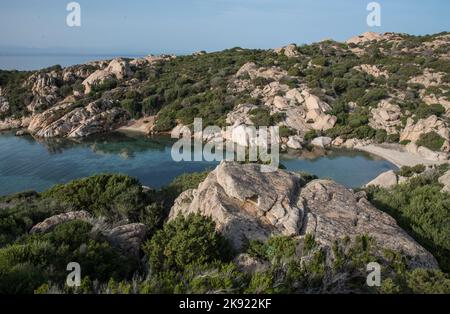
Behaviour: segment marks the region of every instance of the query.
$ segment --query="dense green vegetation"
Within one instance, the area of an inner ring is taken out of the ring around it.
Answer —
[[[416,177],[411,178],[407,183],[401,184],[389,190],[378,188],[372,188],[368,189],[370,200],[376,207],[388,213],[396,219],[399,225],[413,236],[417,241],[431,252],[436,258],[444,271],[449,272],[450,268],[450,194],[441,192],[442,186],[438,182],[438,178],[447,167],[442,166],[440,170],[432,171]]]
[[[423,146],[428,148],[434,151],[440,151],[440,150],[443,145],[445,141],[445,139],[435,132],[429,132],[431,133],[422,134],[419,139],[416,143],[419,146]]]
[[[143,67],[133,67],[134,75],[132,84],[111,78],[93,86],[91,92],[77,101],[83,105],[102,97],[114,100],[134,117],[158,114],[155,131],[168,131],[180,122],[189,126],[195,117],[203,118],[203,124],[225,126],[225,115],[239,103],[251,103],[260,107],[252,112],[252,120],[257,125],[271,125],[283,120],[283,116],[271,115],[262,105],[259,98],[252,98],[247,91],[233,91],[232,83],[239,68],[247,62],[254,62],[259,67],[279,67],[288,74],[279,81],[294,88],[306,83],[313,93],[332,105],[332,112],[338,119],[336,126],[325,133],[331,137],[356,138],[372,138],[379,142],[398,142],[398,135],[388,135],[382,130],[375,130],[368,126],[370,111],[382,99],[404,92],[404,97],[395,97],[389,101],[399,105],[402,111],[403,127],[408,116],[416,120],[435,115],[447,120],[444,109],[440,104],[426,105],[419,96],[421,91],[441,97],[450,97],[446,85],[427,87],[407,82],[413,77],[419,75],[427,68],[444,73],[443,84],[450,75],[450,71],[447,62],[435,55],[412,50],[442,34],[426,36],[414,36],[402,35],[403,41],[394,46],[392,42],[376,41],[359,45],[366,53],[358,56],[349,49],[357,46],[339,43],[330,40],[297,47],[298,57],[287,57],[269,50],[255,50],[235,48],[213,53],[182,56]],[[22,83],[32,74],[27,72],[0,71],[0,82],[11,105],[10,110],[2,115],[22,116],[26,114],[25,108],[31,101],[31,87]],[[81,81],[69,83],[57,82],[62,98],[74,91],[83,91]],[[360,64],[374,65],[390,77],[375,77],[357,69]],[[253,87],[263,88],[274,79],[259,77],[253,79],[243,76]],[[435,147],[437,142],[435,138],[426,138],[427,146]],[[39,72],[53,71],[61,74],[61,67],[56,66]],[[92,72],[97,69],[91,65],[83,65],[83,69]],[[411,49],[408,53],[401,51],[401,47]]]
[[[196,187],[209,173],[208,172],[179,176],[168,186],[160,190],[143,190],[137,180],[121,175],[99,175],[56,186],[42,193],[28,192],[0,198],[0,293],[45,293],[49,292],[82,293],[282,293],[342,292],[346,291],[380,293],[441,293],[450,291],[448,276],[436,270],[408,270],[404,259],[396,253],[379,248],[374,240],[365,235],[354,239],[337,239],[330,252],[321,248],[310,234],[301,238],[275,237],[266,242],[251,241],[244,250],[260,266],[257,272],[245,272],[233,260],[239,252],[234,252],[226,240],[216,231],[215,224],[210,218],[197,215],[182,216],[165,223],[168,211],[177,195],[187,189]],[[369,193],[373,202],[394,216],[404,228],[437,257],[443,269],[448,271],[448,238],[449,196],[439,192],[441,186],[435,182],[438,174],[413,178],[408,186],[401,185],[391,191],[375,189]],[[146,262],[141,263],[133,257],[126,256],[109,242],[101,231],[104,217],[113,224],[125,219],[146,224],[149,231],[141,250]],[[75,220],[60,224],[46,233],[28,234],[32,226],[54,214],[81,209],[89,211],[95,218],[89,222]],[[83,265],[82,286],[75,289],[65,286],[66,264],[75,260]],[[380,288],[369,288],[365,283],[367,261],[378,261],[383,267],[383,282]],[[424,169],[402,169],[403,172],[419,172]]]

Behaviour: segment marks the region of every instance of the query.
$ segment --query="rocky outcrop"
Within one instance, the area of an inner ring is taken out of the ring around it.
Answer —
[[[363,64],[359,66],[354,67],[356,68],[354,69],[361,71],[370,75],[376,78],[383,77],[387,79],[388,77],[389,79],[389,75],[387,71],[383,71],[379,69],[376,65]]]
[[[76,220],[89,221],[92,217],[88,212],[84,211],[71,211],[73,212],[68,212],[53,216],[48,218],[32,227],[30,231],[31,234],[36,233],[45,233],[51,231],[55,227],[60,224],[70,221]]]
[[[357,194],[332,181],[322,180],[314,180],[306,185],[301,191],[300,197],[303,201],[307,213],[302,229],[302,233],[308,233],[314,235],[316,241],[328,247],[338,238],[342,238],[346,236],[353,237],[363,234],[367,234],[374,238],[381,247],[404,253],[411,258],[408,262],[411,267],[437,267],[437,263],[434,257],[426,250],[418,244],[398,226],[393,218],[372,206],[363,194]]]
[[[302,146],[303,138],[297,135],[293,135],[295,136],[290,136],[289,135],[288,140],[286,143],[287,147],[293,149],[302,149]]]
[[[72,211],[53,216],[48,218],[32,227],[30,231],[31,234],[36,233],[46,233],[52,231],[56,226],[70,221],[79,220],[91,223],[95,226],[100,222],[101,228],[93,228],[98,231],[107,239],[110,244],[120,250],[124,255],[137,257],[139,256],[140,248],[145,238],[147,232],[147,228],[144,224],[136,223],[126,224],[114,227],[102,221],[95,218],[86,211]]]
[[[442,83],[442,77],[446,74],[444,73],[434,72],[430,69],[425,69],[422,75],[416,76],[409,80],[409,83],[416,84],[420,84],[424,86],[426,88],[436,86],[440,86]]]
[[[371,117],[369,121],[369,124],[372,128],[377,129],[385,130],[389,134],[396,134],[399,132],[398,128],[402,125],[401,118],[401,111],[400,106],[391,104],[388,100],[383,100],[378,104],[377,108],[373,108],[371,111]]]
[[[227,124],[233,126],[237,126],[242,124],[247,125],[252,125],[253,123],[250,116],[250,112],[254,109],[259,108],[255,105],[249,104],[240,104],[234,108],[234,110],[227,114],[226,121]]]
[[[234,262],[239,270],[243,272],[251,274],[259,272],[263,272],[269,269],[270,265],[271,264],[267,261],[256,258],[246,253],[240,253],[234,260]]]
[[[355,36],[346,41],[347,44],[357,44],[355,45],[364,44],[376,41],[376,42],[384,40],[393,41],[398,41],[402,40],[402,38],[400,34],[393,33],[389,32],[385,33],[367,32],[364,33],[360,35],[356,36]]]
[[[438,179],[439,183],[440,183],[444,186],[443,187],[442,191],[445,192],[450,193],[450,170],[448,170],[445,174]]]
[[[111,131],[126,123],[129,117],[126,111],[119,107],[115,106],[113,102],[105,100],[101,100],[89,104],[84,107],[77,107],[77,104],[73,102],[64,102],[49,109],[40,114],[34,115],[28,128],[31,133],[38,137],[82,137],[97,133]]]
[[[435,258],[398,227],[394,219],[372,206],[361,193],[357,194],[334,182],[325,180],[316,180],[306,183],[300,175],[280,170],[273,172],[261,172],[261,165],[223,162],[194,190],[186,191],[179,196],[170,212],[169,221],[180,215],[192,213],[199,213],[211,217],[216,223],[217,229],[230,240],[233,246],[239,250],[250,240],[266,240],[273,235],[283,235],[302,236],[310,233],[320,245],[329,249],[335,240],[347,236],[353,237],[365,234],[372,236],[382,247],[402,252],[410,257],[410,265],[416,267],[438,267]]]
[[[15,129],[27,128],[31,120],[31,118],[29,117],[25,117],[20,119],[6,118],[5,120],[1,121],[0,122],[0,131],[3,131]]]
[[[376,186],[384,188],[390,188],[398,184],[398,177],[396,173],[392,170],[383,173],[365,185],[368,186]]]
[[[332,141],[332,139],[328,137],[316,137],[318,138],[314,138],[311,142],[311,144],[318,147],[325,148],[331,145]]]
[[[299,51],[298,53],[297,45],[293,44],[289,44],[289,45],[282,47],[274,49],[273,51],[278,54],[283,54],[287,57],[296,57],[300,56]]]
[[[109,78],[114,78],[118,80],[122,80],[126,77],[133,75],[128,62],[128,61],[120,58],[116,58],[111,61],[106,68],[98,70],[93,73],[83,81],[82,85],[83,84],[85,88],[85,93],[88,94],[91,90],[92,85],[100,83]]]
[[[408,140],[412,142],[418,141],[421,135],[432,132],[435,132],[448,141],[450,140],[450,129],[445,122],[434,115],[433,115],[425,119],[420,119],[416,124],[412,118],[408,118],[407,122],[405,127],[400,134],[400,141]]]
[[[199,212],[207,216],[211,216],[216,223],[218,229],[229,238],[235,248],[241,248],[250,240],[265,240],[272,234],[294,235],[298,233],[303,217],[303,211],[296,203],[296,198],[302,181],[301,177],[285,172],[273,172],[261,173],[261,165],[248,164],[243,166],[233,163],[222,162],[195,191],[186,192],[180,195],[170,213],[169,221],[178,215]]]
[[[288,74],[286,72],[277,67],[269,67],[271,68],[258,67],[254,62],[248,62],[241,67],[236,74],[236,78],[244,77],[248,76],[252,80],[259,77],[280,81],[279,80]]]
[[[119,226],[105,232],[105,235],[110,243],[115,247],[121,250],[125,255],[139,257],[140,248],[146,236],[147,232],[147,228],[144,224],[140,223],[133,223]]]

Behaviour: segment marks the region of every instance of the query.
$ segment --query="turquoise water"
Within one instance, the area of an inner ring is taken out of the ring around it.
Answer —
[[[74,179],[100,173],[124,173],[137,178],[145,185],[157,188],[169,183],[177,176],[183,173],[188,173],[216,167],[217,162],[174,162],[171,157],[171,145],[173,141],[168,138],[149,138],[141,136],[117,133],[92,137],[81,141],[65,140],[36,140],[29,136],[17,137],[11,132],[0,133],[0,195],[29,190],[41,191],[58,183],[64,183]],[[344,151],[334,151],[326,155],[309,159],[299,156],[282,156],[282,164],[291,170],[300,170],[315,174],[321,177],[331,178],[349,187],[356,187],[366,183],[382,172],[396,168],[391,163],[373,157],[364,153]]]

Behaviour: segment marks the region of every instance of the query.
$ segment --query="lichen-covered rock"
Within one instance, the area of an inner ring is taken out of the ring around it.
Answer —
[[[373,207],[361,193],[357,194],[334,182],[325,180],[315,180],[306,184],[300,175],[280,170],[273,172],[261,172],[261,165],[249,164],[243,165],[231,162],[222,162],[197,188],[181,195],[171,210],[169,220],[173,219],[178,215],[185,215],[191,213],[200,213],[213,219],[219,231],[230,240],[234,248],[241,250],[249,240],[266,240],[273,235],[299,235],[312,234],[317,242],[323,247],[330,248],[335,240],[347,236],[353,237],[366,234],[372,236],[383,247],[404,253],[410,257],[410,265],[416,267],[437,267],[437,263],[433,256],[419,245],[398,226],[393,218]]]

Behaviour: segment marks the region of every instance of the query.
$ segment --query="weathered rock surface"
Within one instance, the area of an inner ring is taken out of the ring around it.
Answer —
[[[318,138],[314,138],[311,142],[312,145],[323,148],[330,146],[332,142],[332,139],[329,137],[316,137]]]
[[[114,78],[118,80],[121,80],[133,74],[132,73],[128,61],[120,58],[116,58],[111,61],[106,68],[98,70],[93,73],[88,77],[82,83],[85,87],[85,93],[87,94],[91,91],[92,85],[100,83],[109,78]]]
[[[397,128],[402,125],[401,118],[401,110],[399,106],[392,104],[387,100],[383,100],[378,104],[377,108],[373,108],[371,111],[371,117],[369,121],[369,124],[372,128],[385,130],[389,134],[396,134],[399,132]]]
[[[125,255],[139,257],[140,248],[145,238],[147,232],[147,228],[144,224],[138,223],[125,224],[115,227],[109,226],[103,222],[100,231],[112,245],[122,251]],[[52,231],[57,225],[71,221],[76,220],[86,221],[95,225],[96,223],[96,219],[86,211],[72,211],[53,216],[48,218],[32,227],[30,231],[31,234],[36,233],[44,233]]]
[[[273,51],[278,54],[283,54],[288,57],[297,57],[300,55],[297,49],[297,45],[293,44],[289,44],[289,45],[279,48],[274,49]]]
[[[300,136],[296,135],[292,136],[289,136],[287,143],[286,142],[287,147],[291,148],[292,149],[302,149],[302,144],[303,140]]]
[[[147,232],[147,228],[144,224],[140,223],[133,223],[116,227],[106,232],[105,234],[109,242],[114,246],[118,248],[127,255],[134,256],[139,256],[140,248],[145,238]]]
[[[97,133],[111,131],[126,123],[129,117],[126,111],[119,107],[115,106],[113,102],[105,100],[101,100],[89,104],[84,107],[76,107],[76,103],[70,102],[64,102],[49,109],[39,114],[33,116],[28,128],[31,133],[38,137],[82,137]]]
[[[53,216],[48,218],[32,227],[29,233],[45,233],[51,231],[55,227],[60,224],[70,221],[75,220],[89,221],[93,217],[86,211],[71,211],[73,212],[68,212]]]
[[[366,184],[366,186],[378,186],[384,188],[389,188],[394,186],[398,184],[398,178],[396,174],[392,169],[388,171],[381,174],[373,180]]]
[[[174,218],[178,215],[199,212],[214,219],[217,224],[217,228],[230,239],[234,247],[241,248],[249,240],[265,240],[272,234],[294,235],[298,233],[303,217],[303,210],[296,205],[296,197],[302,181],[300,177],[282,171],[262,173],[260,165],[248,164],[243,166],[233,163],[223,163],[210,173],[205,181],[200,185],[196,191],[186,192],[180,195],[170,213],[169,220]]]
[[[252,274],[254,273],[266,271],[270,266],[269,262],[253,257],[246,253],[240,253],[234,260],[234,262],[239,270],[243,272]]]
[[[1,121],[0,122],[0,131],[2,131],[14,129],[27,128],[31,120],[31,118],[29,117],[25,117],[20,119],[6,118],[5,120]]]
[[[443,184],[444,186],[442,190],[443,192],[447,192],[450,193],[450,170],[443,175],[443,176],[439,178],[439,183]]]
[[[389,78],[389,75],[387,71],[383,71],[378,68],[377,66],[373,65],[366,64],[362,64],[362,65],[355,67],[356,69],[366,73],[375,77],[376,78],[380,77]]]
[[[409,235],[398,226],[393,218],[372,206],[366,198],[362,197],[334,182],[325,180],[316,180],[307,184],[301,191],[300,197],[303,201],[307,213],[301,233],[309,233],[315,236],[316,241],[327,247],[331,246],[334,240],[346,236],[352,237],[363,234],[367,234],[374,238],[381,247],[401,252],[412,259],[408,262],[411,267],[437,267],[437,262],[431,254],[412,239]]]
[[[437,263],[433,256],[419,245],[398,226],[393,218],[375,208],[362,196],[334,182],[325,180],[315,180],[305,184],[300,175],[280,170],[273,172],[261,172],[261,165],[243,164],[222,162],[196,190],[190,190],[182,193],[176,201],[169,215],[169,221],[181,214],[198,213],[211,217],[216,223],[217,229],[227,237],[235,248],[240,249],[250,240],[266,240],[273,235],[299,235],[312,234],[320,245],[330,248],[335,240],[347,236],[353,237],[365,234],[372,236],[382,247],[402,252],[411,258],[410,265],[416,267],[437,267]]]
[[[450,130],[444,121],[440,119],[434,115],[433,115],[425,119],[420,119],[416,124],[412,118],[408,118],[405,128],[402,131],[400,135],[400,141],[407,140],[414,142],[418,141],[422,134],[425,134],[433,131],[437,133],[442,137],[448,141],[450,136]]]

